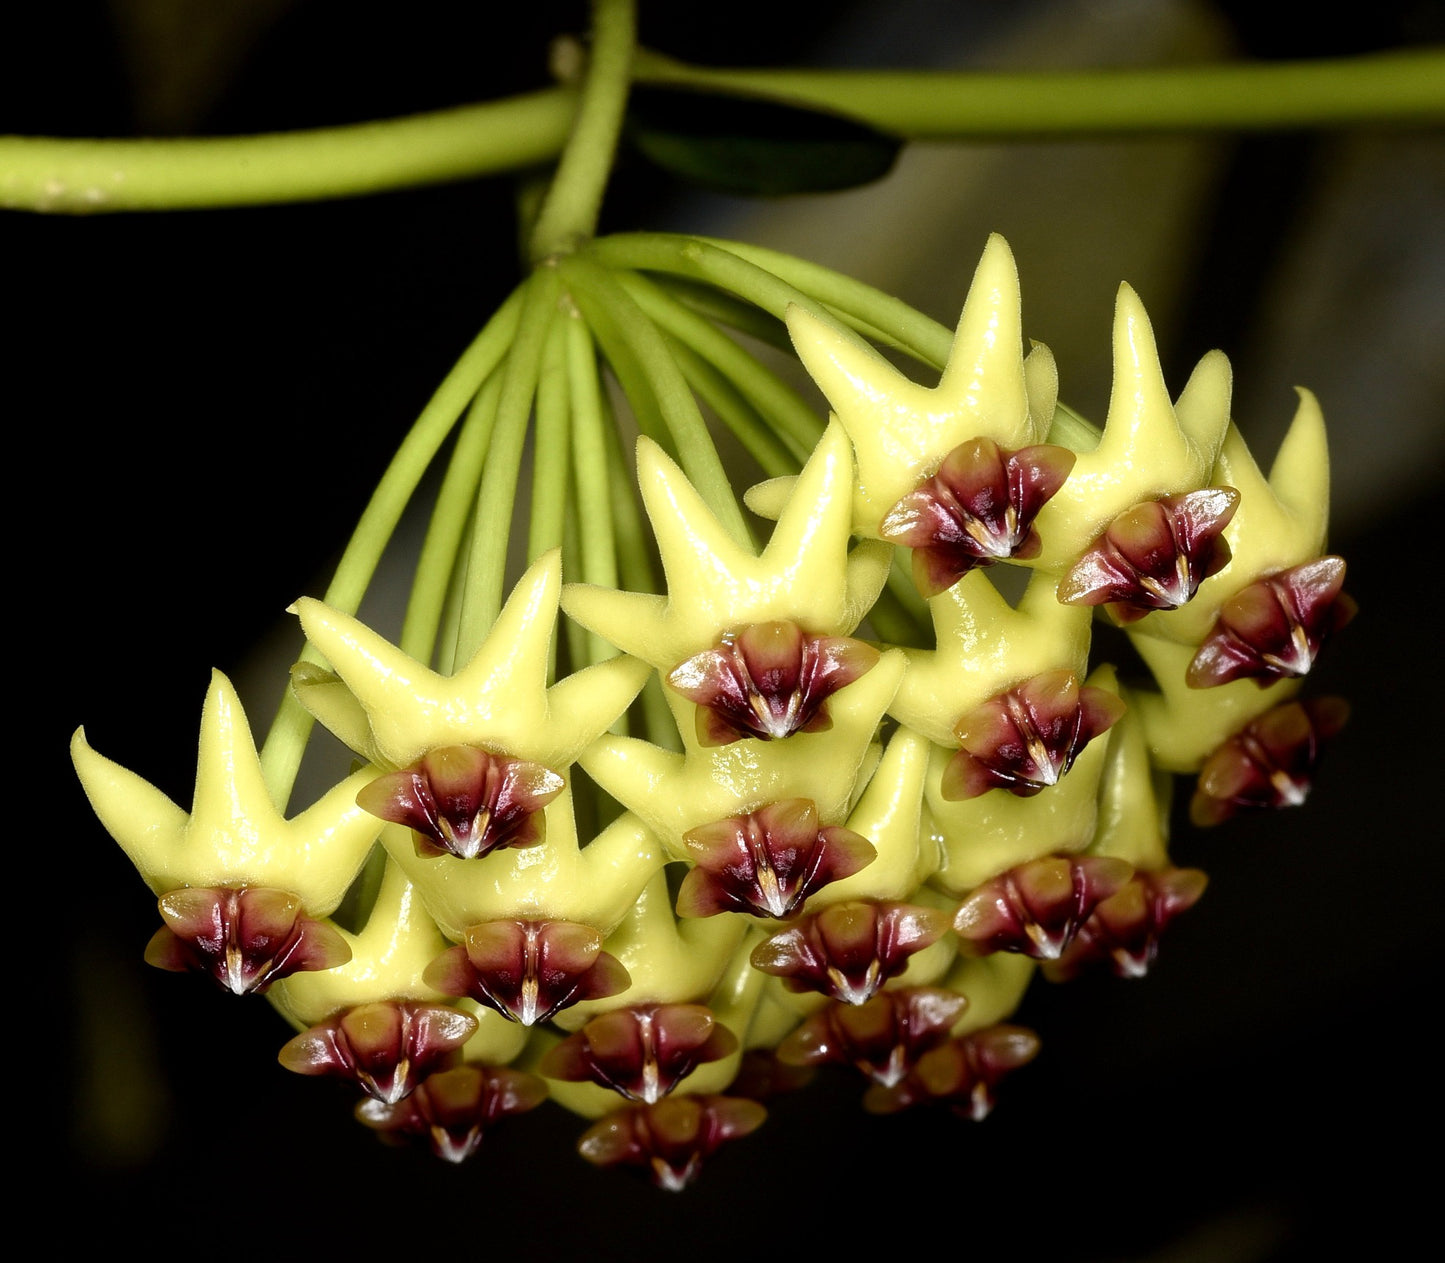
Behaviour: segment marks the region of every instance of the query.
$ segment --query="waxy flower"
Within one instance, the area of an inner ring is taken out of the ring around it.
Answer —
[[[704,746],[724,744],[746,737],[777,741],[799,731],[816,732],[831,726],[825,705],[829,696],[854,681],[878,662],[879,651],[849,637],[809,635],[790,620],[776,620],[750,625],[737,633],[726,633],[715,647],[696,654],[672,670],[667,679],[669,686],[699,706],[696,723],[698,742]]]
[[[564,779],[540,764],[496,754],[473,746],[448,746],[434,749],[411,766],[378,778],[357,793],[357,804],[378,818],[411,827],[419,856],[450,854],[464,859],[481,857],[498,848],[535,846],[545,840],[545,819],[540,810],[564,789]]]
[[[1156,958],[1161,934],[1178,915],[1192,907],[1202,895],[1209,879],[1201,870],[1168,868],[1153,872],[1138,872],[1114,894],[1100,903],[1059,957],[1044,964],[1045,976],[1056,981],[1071,979],[1097,962],[1107,962],[1117,976],[1131,978],[1143,977]]]
[[[92,750],[80,729],[72,737],[70,754],[94,811],[158,896],[192,886],[222,889],[265,888],[296,896],[308,917],[317,918],[333,913],[368,855],[378,832],[378,822],[355,804],[355,795],[371,776],[366,770],[347,777],[308,809],[288,819],[273,803],[240,699],[229,679],[214,671],[202,713],[194,794],[189,814],[140,777]]]
[[[158,895],[166,925],[147,950],[153,964],[203,969],[232,991],[262,991],[299,1032],[280,1053],[290,1070],[351,1079],[371,1096],[356,1113],[391,1141],[416,1137],[453,1162],[473,1152],[494,1120],[552,1097],[593,1122],[579,1148],[592,1163],[638,1167],[664,1188],[683,1188],[718,1146],[764,1121],[754,1099],[818,1063],[851,1063],[871,1080],[864,1106],[880,1113],[931,1100],[981,1119],[1005,1075],[1037,1054],[1037,1036],[1008,1022],[1039,970],[1062,980],[1099,961],[1135,977],[1153,961],[1161,931],[1204,890],[1204,874],[1169,866],[1167,772],[1202,770],[1192,814],[1208,824],[1244,807],[1301,800],[1320,743],[1345,720],[1341,701],[1279,705],[1353,607],[1324,545],[1328,461],[1318,409],[1306,395],[1267,483],[1229,420],[1229,364],[1211,352],[1171,402],[1143,304],[1126,285],[1114,309],[1114,385],[1102,434],[1058,403],[1053,356],[1039,344],[1024,356],[1017,269],[998,236],[986,246],[936,386],[914,383],[855,331],[938,365],[942,332],[865,288],[819,290],[815,268],[778,269],[797,289],[785,315],[800,356],[837,412],[807,455],[817,425],[697,305],[641,275],[674,255],[622,239],[547,258],[468,353],[392,468],[404,482],[471,391],[398,645],[322,601],[295,604],[311,647],[291,676],[300,703],[369,764],[290,821],[282,805],[302,754],[293,715],[283,710],[263,768],[231,688],[217,675],[204,714],[192,813],[74,739],[74,760],[96,810]],[[562,540],[589,583],[562,586],[562,547],[536,558],[498,612],[513,469],[524,441],[538,452],[529,548]],[[759,548],[687,391],[702,397],[770,474],[745,503],[777,525]],[[636,472],[666,586],[659,591],[600,390],[602,359],[632,396],[641,437]],[[1124,693],[1095,636],[1095,605],[1109,604],[1159,688]],[[683,243],[690,285],[726,275],[764,281],[768,254]],[[394,500],[378,497],[334,590],[349,602]],[[921,601],[907,584],[881,595],[905,546]],[[559,609],[579,625],[557,644]]]
[[[569,584],[563,593],[562,606],[571,618],[623,650],[667,673],[712,646],[725,634],[751,625],[787,620],[822,636],[846,636],[858,626],[886,580],[892,549],[871,541],[850,550],[849,495],[855,469],[845,434],[835,424],[827,430],[791,488],[768,543],[761,551],[734,538],[680,469],[652,441],[640,438],[637,448],[638,479],[666,576],[667,596],[618,591],[588,584]]]
[[[603,936],[590,926],[560,921],[496,921],[468,928],[465,944],[445,951],[425,972],[426,983],[447,994],[469,997],[528,1027],[578,1002],[617,994],[629,985],[628,973],[614,956],[601,950]]]
[[[694,1004],[667,1004],[624,1008],[592,1018],[582,1029],[548,1051],[540,1063],[540,1072],[551,1078],[577,1082],[590,1081],[618,1092],[629,1099],[652,1103],[661,1099],[700,1064],[716,1061],[731,1054],[738,1046],[736,1037],[705,1006]]]
[[[979,436],[949,451],[937,472],[898,502],[881,521],[879,533],[884,540],[913,549],[913,578],[920,592],[928,598],[950,587],[970,570],[1008,559],[1026,559],[1038,556],[1042,546],[1033,522],[1040,509],[1060,488],[1077,458],[1073,452],[1057,446],[1037,445],[1014,451],[1005,450],[990,439]]]
[[[1349,705],[1342,699],[1332,697],[1285,703],[1265,712],[1217,749],[1203,764],[1190,810],[1191,819],[1200,826],[1216,825],[1243,809],[1302,805],[1310,791],[1312,775],[1324,742],[1340,731],[1348,719]]]
[[[1186,678],[1190,687],[1208,688],[1243,678],[1254,678],[1262,687],[1276,679],[1307,675],[1326,638],[1349,622],[1356,612],[1355,601],[1342,591],[1346,566],[1339,556],[1325,556],[1256,581],[1225,602],[1211,631],[1191,661]]]
[[[684,835],[683,841],[695,864],[683,882],[676,902],[679,915],[704,916],[730,911],[783,919],[792,915],[814,891],[864,868],[875,858],[875,850],[865,837],[839,826],[821,827],[814,802],[797,797],[764,806],[759,810],[696,828]]]
[[[1132,876],[1132,866],[1121,860],[1098,856],[1051,856],[1019,865],[984,883],[964,900],[953,922],[965,950],[978,955],[1007,950],[1040,959],[1055,959],[1064,951],[1101,902],[1116,894]]]
[[[1155,610],[1174,610],[1191,601],[1201,582],[1221,570],[1231,558],[1230,547],[1221,535],[1240,503],[1239,492],[1223,487],[1170,495],[1136,505],[1114,519],[1102,535],[1069,570],[1057,588],[1060,602],[1093,606],[1106,603],[1119,623],[1130,623]]]
[[[1053,569],[1069,566],[1123,514],[1146,502],[1193,493],[1216,481],[1215,469],[1229,425],[1232,378],[1228,360],[1217,350],[1202,357],[1176,401],[1171,402],[1150,321],[1137,294],[1125,283],[1118,291],[1113,330],[1113,381],[1103,432],[1094,445],[1080,452],[1068,479],[1040,513],[1037,523],[1043,547],[1033,564]]]
[[[314,599],[302,598],[293,607],[311,644],[325,656],[335,673],[304,662],[292,670],[293,688],[299,701],[348,746],[381,768],[406,769],[439,748],[465,746],[541,765],[555,775],[563,774],[582,750],[620,716],[643,685],[648,672],[644,664],[622,656],[576,672],[548,687],[549,660],[561,589],[560,549],[539,557],[516,585],[489,632],[470,659],[450,675],[435,672],[355,619]],[[531,793],[545,792],[526,779]]]
[[[721,1096],[671,1096],[654,1104],[634,1106],[605,1117],[586,1131],[577,1146],[582,1156],[595,1165],[637,1167],[645,1171],[657,1186],[669,1191],[681,1191],[697,1177],[703,1162],[729,1140],[748,1135],[764,1122],[766,1110],[755,1101]]]
[[[920,987],[885,990],[858,1006],[835,1002],[806,1020],[778,1045],[777,1058],[785,1064],[803,1066],[836,1063],[851,1064],[879,1084],[890,1087],[900,1082],[923,1053],[942,1044],[969,1002],[965,996],[947,990]]]
[[[990,1113],[995,1103],[997,1086],[1010,1072],[1034,1059],[1041,1045],[1034,1032],[1019,1026],[999,1024],[949,1041],[921,1055],[910,1074],[892,1086],[874,1084],[864,1096],[864,1108],[873,1113],[892,1113],[920,1103],[940,1103],[949,1106],[958,1117],[979,1122]]]
[[[852,506],[853,528],[866,537],[880,537],[882,524],[961,446],[981,437],[1009,453],[1041,444],[1055,413],[1057,374],[1051,353],[1039,344],[1024,358],[1018,273],[1011,251],[1001,236],[989,237],[966,297],[947,360],[936,386],[916,384],[857,335],[798,305],[787,309],[788,328],[799,357],[829,401],[855,450],[857,471]],[[973,497],[993,476],[963,471],[964,500]],[[1007,516],[1002,502],[984,510],[980,522],[1003,524]]]
[[[997,787],[1021,797],[1030,797],[1055,784],[1069,771],[1082,748],[1121,717],[1125,705],[1117,695],[1095,687],[1081,687],[1072,672],[1061,670],[1040,674],[999,694],[958,721],[954,731],[961,748],[944,773],[942,791],[946,798],[972,798]]]
[[[948,928],[949,916],[941,910],[887,901],[850,901],[829,906],[759,944],[750,957],[755,968],[784,979],[785,986],[792,991],[815,991],[849,1004],[861,1005],[874,995],[888,979],[902,972],[911,956],[933,944]]]
[[[1049,572],[1035,571],[1018,601],[1012,605],[990,578],[991,572],[975,570],[927,603],[935,649],[905,649],[908,668],[888,709],[892,717],[941,746],[956,746],[955,727],[959,719],[1019,683],[1045,673],[1066,669],[1082,680],[1087,673],[1093,614],[1087,608],[1061,604],[1056,598],[1057,577]]]
[[[280,1064],[297,1073],[345,1078],[356,1082],[371,1097],[390,1105],[411,1093],[431,1073],[442,1068],[477,1029],[477,1019],[450,1006],[420,1004],[403,1001],[384,1001],[355,1006],[294,1037],[280,1050]]]
[[[145,951],[145,961],[164,970],[203,972],[224,989],[238,995],[264,993],[271,984],[297,972],[325,970],[347,963],[352,952],[335,927],[304,916],[300,899],[289,892],[272,889],[190,887],[169,892],[159,900],[159,909],[166,924],[153,936]]]
[[[424,1140],[436,1156],[457,1164],[477,1151],[486,1132],[503,1116],[525,1112],[539,1105],[547,1097],[544,1081],[517,1070],[469,1064],[429,1075],[410,1095],[391,1103],[373,1099],[362,1100],[356,1107],[357,1119],[381,1133],[383,1138],[400,1144],[412,1138]]]

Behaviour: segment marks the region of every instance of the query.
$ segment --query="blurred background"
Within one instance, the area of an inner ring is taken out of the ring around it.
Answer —
[[[878,1120],[857,1108],[862,1082],[842,1074],[774,1102],[766,1129],[718,1155],[697,1187],[675,1197],[586,1165],[571,1152],[581,1121],[551,1106],[499,1128],[464,1167],[378,1146],[338,1088],[283,1072],[274,1054],[290,1033],[271,1011],[143,966],[154,901],[88,811],[62,752],[81,721],[93,746],[189,803],[196,721],[211,666],[235,677],[256,727],[264,730],[300,641],[283,610],[299,593],[318,593],[393,448],[452,361],[518,276],[512,181],[500,179],[319,205],[76,219],[5,213],[12,482],[11,623],[31,626],[42,646],[11,673],[16,709],[39,714],[44,805],[17,830],[11,879],[28,949],[12,1071],[22,1083],[15,1152],[65,1191],[69,1237],[201,1248],[218,1258],[345,1248],[517,1249],[597,1260],[826,1251],[877,1221],[897,1249],[1126,1261],[1315,1259],[1327,1244],[1385,1255],[1430,1218],[1440,1052],[1431,1018],[1442,871],[1436,793],[1444,701],[1431,547],[1445,466],[1445,152],[1440,132],[1354,133],[913,146],[880,184],[841,194],[757,201],[691,192],[632,158],[619,165],[602,227],[688,229],[764,243],[849,271],[952,325],[988,231],[1008,236],[1022,272],[1026,334],[1054,348],[1066,401],[1100,420],[1108,397],[1110,314],[1118,281],[1133,283],[1151,312],[1171,388],[1214,346],[1235,364],[1236,418],[1265,462],[1293,412],[1295,383],[1315,389],[1330,424],[1337,471],[1333,538],[1363,612],[1323,658],[1309,691],[1345,694],[1356,707],[1306,808],[1199,833],[1180,820],[1172,856],[1212,874],[1208,897],[1172,929],[1147,980],[1093,979],[1032,992],[1019,1016],[1045,1043],[983,1125],[928,1111]],[[544,85],[549,39],[586,26],[582,4],[346,3],[341,0],[114,0],[54,6],[11,38],[0,131],[54,135],[223,134],[336,124],[439,108]],[[1065,68],[1331,56],[1445,40],[1441,7],[1426,0],[1376,0],[1327,19],[1316,5],[1215,0],[899,0],[892,4],[737,0],[716,10],[642,0],[643,42],[684,59],[718,65]],[[381,593],[369,613],[398,625],[403,597]]]

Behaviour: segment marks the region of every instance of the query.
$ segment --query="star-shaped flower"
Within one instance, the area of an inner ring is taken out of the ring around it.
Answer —
[[[661,839],[677,859],[690,857],[684,836],[692,830],[785,799],[805,798],[814,802],[823,825],[841,824],[850,807],[855,781],[906,664],[900,650],[883,652],[876,666],[830,700],[832,727],[817,733],[800,732],[779,743],[749,739],[703,749],[690,724],[679,723],[686,753],[671,752],[640,739],[604,735],[583,752],[578,763],[604,790],[638,816]],[[691,705],[678,697],[675,708]]]
[[[933,883],[960,899],[991,878],[1015,866],[1048,855],[1077,853],[1089,847],[1095,836],[1101,785],[1113,739],[1113,730],[1083,747],[1068,774],[1047,790],[1029,797],[991,792],[958,801],[945,796],[945,778],[955,751],[935,745],[925,785],[926,822],[939,839],[943,857]],[[1090,687],[1113,691],[1118,689],[1112,667],[1101,666],[1086,680]]]
[[[1192,659],[1186,678],[1191,687],[1206,688],[1244,678],[1256,679],[1262,686],[1277,678],[1295,678],[1308,674],[1326,638],[1349,622],[1356,612],[1355,601],[1341,590],[1345,572],[1344,558],[1328,555],[1256,581],[1225,602],[1211,632]]]
[[[430,857],[419,854],[409,831],[395,824],[384,828],[381,839],[390,857],[421,893],[428,913],[448,939],[459,943],[471,926],[502,919],[585,923],[605,935],[622,919],[650,878],[668,860],[660,845],[638,817],[628,812],[615,819],[583,848],[578,838],[570,788],[545,808],[548,828],[546,845],[498,851],[480,859],[465,859],[450,855]]]
[[[451,676],[442,675],[417,661],[355,619],[307,597],[293,606],[311,643],[334,668],[334,674],[303,663],[292,672],[297,697],[313,714],[351,748],[382,768],[404,768],[439,746],[471,746],[533,762],[560,774],[592,740],[611,725],[636,696],[648,674],[645,664],[622,656],[580,671],[547,688],[547,668],[561,589],[561,551],[553,550],[535,562],[518,583],[473,659]]]
[[[1228,361],[1220,352],[1210,352],[1199,362],[1177,401],[1172,404],[1164,381],[1151,324],[1138,295],[1127,284],[1120,286],[1113,323],[1114,369],[1110,402],[1103,432],[1095,448],[1080,453],[1067,480],[1038,514],[1036,525],[1043,542],[1041,554],[1031,564],[1051,569],[1071,564],[1119,514],[1141,502],[1198,490],[1208,485],[1228,427],[1232,379]],[[1227,478],[1216,476],[1213,483],[1237,486]]]
[[[313,1026],[344,1010],[382,1000],[407,1000],[439,1004],[444,997],[421,980],[426,966],[449,945],[426,912],[419,893],[395,864],[388,861],[365,925],[356,934],[337,926],[337,931],[352,952],[349,962],[329,971],[296,974],[278,983],[269,993],[270,1002],[299,1029]]]
[[[1325,550],[1329,503],[1329,457],[1323,416],[1315,396],[1300,388],[1297,410],[1266,479],[1237,428],[1229,426],[1209,483],[1237,489],[1240,505],[1221,536],[1231,552],[1231,562],[1212,577],[1204,579],[1190,604],[1174,611],[1159,611],[1139,625],[1135,639],[1160,638],[1197,647],[1207,636],[1226,601],[1257,580],[1284,572],[1320,557]]]
[[[987,243],[966,299],[948,359],[937,387],[920,386],[905,376],[859,337],[796,306],[786,316],[797,354],[830,402],[854,447],[859,472],[852,505],[854,529],[865,536],[879,538],[882,520],[925,479],[937,471],[947,455],[962,443],[981,436],[1011,451],[1041,442],[1055,410],[1056,370],[1047,348],[1036,347],[1026,363],[1023,355],[1017,268],[1006,241],[995,233]]]
[[[736,543],[679,469],[655,444],[643,437],[638,443],[638,475],[641,492],[658,544],[669,595],[665,596],[620,592],[592,585],[567,585],[562,606],[575,621],[666,674],[692,656],[715,646],[722,636],[754,624],[788,620],[811,634],[838,636],[852,632],[874,602],[886,578],[891,549],[868,543],[849,552],[849,493],[854,469],[846,437],[837,426],[829,427],[795,483],[770,540],[759,556]]]
[[[606,943],[630,974],[632,987],[616,1001],[580,1005],[564,1022],[568,1029],[577,1029],[586,1020],[621,1004],[658,1003],[689,1003],[710,995],[729,966],[750,925],[744,917],[677,918],[674,914],[665,872],[654,876]]]
[[[1302,681],[1285,677],[1261,688],[1256,680],[1241,679],[1203,690],[1189,687],[1186,676],[1195,651],[1194,646],[1140,633],[1130,639],[1157,682],[1159,691],[1139,690],[1131,694],[1131,702],[1141,719],[1153,764],[1163,770],[1186,773],[1197,771],[1205,758],[1223,741],[1269,709],[1294,696]]]
[[[72,738],[71,751],[76,770],[97,816],[158,895],[189,886],[224,888],[256,887],[288,892],[299,898],[308,916],[325,916],[335,910],[369,852],[381,823],[355,805],[356,793],[375,774],[369,769],[350,776],[307,810],[289,820],[275,807],[264,783],[259,758],[240,700],[229,680],[216,670],[206,697],[202,715],[193,805],[189,814],[148,782],[91,749],[81,728]]]
[[[1016,608],[1011,607],[986,574],[977,570],[929,601],[937,648],[931,651],[907,649],[908,669],[888,710],[895,718],[941,745],[956,747],[953,728],[961,717],[1022,680],[1053,670],[1066,669],[1083,678],[1090,641],[1090,610],[1061,604],[1055,598],[1055,576],[1036,573]]]

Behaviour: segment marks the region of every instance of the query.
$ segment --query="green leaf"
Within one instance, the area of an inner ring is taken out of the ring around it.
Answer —
[[[683,179],[717,191],[748,195],[777,195],[831,191],[854,187],[880,178],[890,170],[903,141],[838,114],[758,97],[636,84],[630,97],[625,137],[632,147],[658,166]]]

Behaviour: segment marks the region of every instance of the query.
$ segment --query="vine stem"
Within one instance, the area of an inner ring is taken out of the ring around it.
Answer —
[[[285,133],[197,139],[82,139],[0,136],[0,207],[47,212],[86,213],[226,207],[319,200],[446,182],[519,169],[552,159],[562,148],[577,107],[577,92],[568,88],[553,88],[497,101],[383,121]]]
[[[392,120],[254,136],[193,139],[84,139],[0,136],[0,207],[41,212],[89,213],[273,204],[358,195],[524,169],[564,153],[565,182],[556,188],[532,244],[543,254],[593,230],[631,76],[632,81],[757,94],[845,113],[910,139],[1032,138],[1084,135],[1373,126],[1436,126],[1445,121],[1445,51],[1399,51],[1345,59],[1117,70],[1018,73],[706,69],[631,46],[632,0],[597,0],[596,38],[582,108],[575,90],[563,87]],[[595,110],[585,102],[589,91],[601,102]]]
[[[593,0],[592,41],[588,67],[572,128],[554,178],[542,204],[531,238],[531,257],[535,263],[552,254],[567,251],[595,233],[602,198],[611,169],[626,106],[636,41],[635,0]]]
[[[1445,121],[1445,52],[1432,48],[1324,60],[1051,72],[1000,73],[905,71],[868,72],[782,69],[713,69],[690,65],[641,49],[634,60],[635,82],[749,93],[818,107],[856,118],[909,139],[960,139],[1289,129],[1372,124],[1427,126]]]

